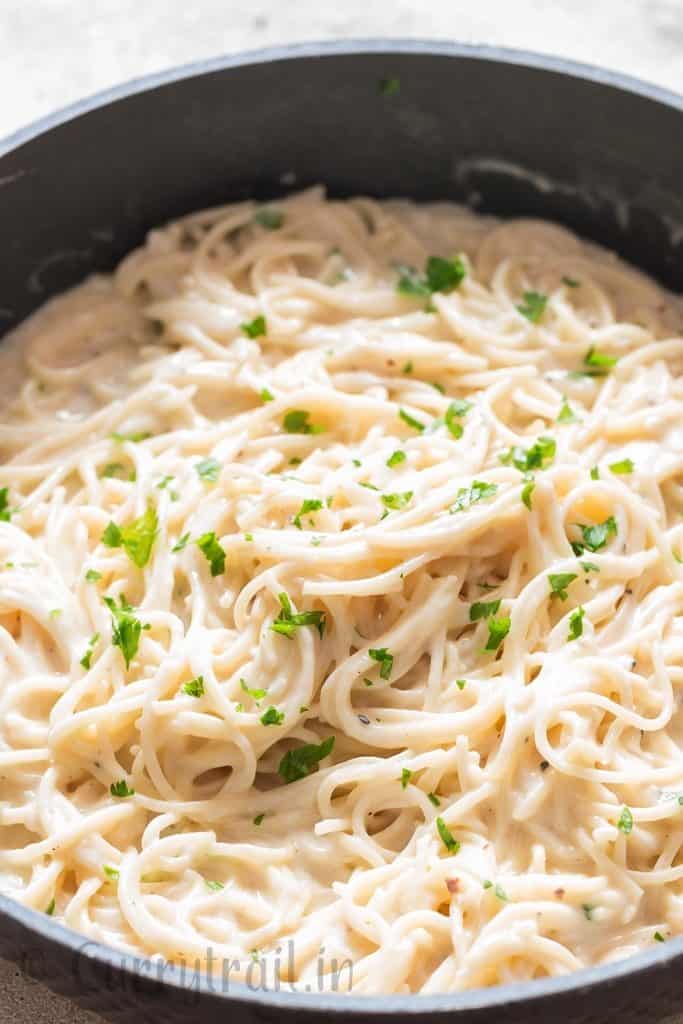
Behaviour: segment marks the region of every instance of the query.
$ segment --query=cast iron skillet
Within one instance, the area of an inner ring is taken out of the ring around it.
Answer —
[[[549,58],[497,49],[435,43],[379,41],[289,47],[208,62],[159,75],[104,93],[30,127],[0,145],[0,220],[5,257],[0,265],[0,317],[6,330],[53,294],[98,269],[109,269],[157,223],[203,206],[247,196],[264,197],[321,181],[335,194],[398,195],[465,200],[484,211],[551,218],[613,248],[676,290],[683,290],[683,107],[682,98],[618,75]],[[625,961],[563,977],[454,995],[370,998],[262,992],[255,975],[253,989],[169,967],[159,975],[153,966],[84,939],[47,917],[0,897],[0,952],[23,963],[23,969],[113,1020],[143,1022],[287,1022],[453,1020],[460,1024],[544,1022],[673,1022],[683,993],[683,938],[675,939]],[[378,83],[387,78],[400,79],[400,93],[387,96]]]

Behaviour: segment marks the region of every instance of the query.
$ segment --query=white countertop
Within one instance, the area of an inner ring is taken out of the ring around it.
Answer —
[[[194,0],[190,4],[171,0],[0,0],[0,137],[68,103],[125,80],[176,65],[226,53],[286,42],[367,37],[405,37],[443,39],[504,45],[555,54],[624,71],[683,93],[683,0],[517,0],[340,0],[249,0]],[[88,1012],[75,1012],[70,1003],[49,993],[40,982],[23,976],[17,968],[0,961],[0,992],[2,996],[2,1019],[17,1024],[99,1024],[100,1018]]]

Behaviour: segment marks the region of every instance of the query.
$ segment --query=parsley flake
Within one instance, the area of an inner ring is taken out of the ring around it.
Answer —
[[[107,546],[112,548],[123,547],[131,560],[137,567],[142,568],[146,565],[150,558],[152,549],[158,530],[158,519],[156,511],[150,504],[145,513],[127,526],[120,527],[112,521],[107,526],[102,536],[102,542]]]
[[[568,595],[567,589],[570,584],[577,578],[577,574],[573,573],[562,573],[558,574],[549,574],[548,579],[550,586],[551,597],[558,597],[563,601],[567,599]]]
[[[398,414],[400,419],[409,427],[419,432],[423,432],[425,428],[425,425],[415,418],[402,408],[400,408]]]
[[[396,77],[388,77],[380,80],[378,84],[378,90],[381,96],[392,97],[398,95],[400,92],[400,79]]]
[[[400,779],[402,788],[406,789],[410,781],[412,776],[412,771],[406,768],[402,768],[401,777]]]
[[[565,395],[563,399],[563,403],[559,414],[557,418],[557,423],[561,424],[568,423],[577,422],[578,418],[571,408]]]
[[[380,648],[378,649],[369,649],[368,652],[369,657],[380,664],[380,676],[382,679],[389,680],[393,667],[394,658],[387,648]]]
[[[94,633],[90,639],[85,653],[80,660],[80,665],[87,670],[89,670],[91,666],[91,661],[94,648],[100,640],[100,633]]]
[[[609,466],[610,471],[616,475],[627,475],[633,473],[635,467],[633,461],[628,458],[622,460],[611,464]]]
[[[293,637],[301,626],[315,626],[318,630],[320,637],[323,637],[326,620],[325,613],[321,611],[308,611],[293,613],[289,596],[285,592],[281,592],[278,596],[281,608],[279,615],[271,624],[271,630],[289,638]]]
[[[204,695],[205,690],[203,676],[200,675],[184,683],[181,689],[183,693],[194,698],[199,698]]]
[[[309,744],[289,750],[282,758],[277,771],[286,783],[291,783],[299,780],[309,775],[318,764],[333,751],[335,736],[330,736],[318,745]]]
[[[310,413],[306,410],[291,410],[283,417],[283,426],[286,431],[290,433],[305,434],[315,434],[324,432],[324,428],[310,423]]]
[[[278,726],[284,722],[285,716],[284,712],[279,711],[273,706],[269,706],[263,713],[260,718],[261,724],[265,726],[273,725]]]
[[[489,637],[487,643],[484,649],[486,651],[496,651],[509,632],[511,624],[511,620],[509,616],[503,616],[497,619],[488,619]]]
[[[137,653],[142,630],[151,628],[148,624],[143,625],[133,614],[134,608],[126,601],[125,594],[120,596],[120,604],[117,608],[115,599],[108,597],[102,598],[112,614],[112,644],[119,647],[125,660],[126,668],[130,667],[131,662]]]
[[[460,844],[452,835],[449,829],[441,817],[436,817],[436,823],[438,834],[447,850],[451,854],[456,854],[460,848]]]
[[[409,503],[413,496],[413,491],[407,491],[405,492],[387,494],[383,494],[381,497],[382,502],[387,509],[394,510],[399,510],[403,508]]]
[[[567,639],[568,643],[581,637],[583,633],[583,620],[585,613],[585,609],[581,606],[579,606],[571,613],[569,621],[569,629]]]
[[[322,509],[324,506],[323,502],[319,499],[304,499],[298,512],[293,519],[293,523],[300,531],[302,528],[301,517],[306,514],[312,512]]]
[[[134,795],[135,791],[134,789],[129,787],[125,779],[121,779],[121,780],[114,782],[110,785],[110,792],[111,796],[120,799],[128,798]]]
[[[211,576],[215,577],[224,573],[225,567],[226,552],[218,541],[215,532],[210,531],[198,538],[195,543],[205,556],[210,565]]]
[[[479,620],[484,619],[496,614],[500,608],[501,600],[500,599],[489,602],[476,602],[471,605],[469,611],[469,619],[471,623]]]
[[[523,294],[523,302],[515,307],[526,319],[535,324],[539,322],[545,311],[548,299],[546,295],[533,291],[525,291]]]
[[[633,826],[633,816],[631,810],[627,806],[623,806],[619,820],[617,822],[617,827],[624,835],[628,835],[632,832]]]
[[[523,487],[521,493],[521,500],[530,512],[531,511],[532,505],[532,495],[536,485],[534,480],[532,479],[527,481]]]
[[[499,456],[501,463],[505,465],[513,464],[520,472],[527,473],[533,470],[547,468],[554,459],[556,451],[556,442],[552,437],[542,436],[527,450],[519,446],[514,446]]]
[[[604,372],[614,367],[618,361],[617,358],[601,352],[591,345],[583,360],[586,365]]]
[[[469,487],[460,488],[457,493],[455,502],[450,508],[450,512],[453,513],[466,510],[473,504],[491,497],[495,495],[498,489],[496,484],[490,484],[482,481],[474,480]]]
[[[472,406],[472,403],[459,399],[455,399],[449,406],[445,414],[444,421],[449,432],[454,438],[459,439],[462,437],[464,429],[461,423],[456,420],[463,418]]]
[[[605,547],[610,537],[617,535],[617,526],[614,517],[611,516],[602,523],[592,525],[576,524],[582,533],[583,542],[572,542],[572,548],[575,554],[579,555],[585,550],[595,552]]]
[[[240,324],[243,333],[248,337],[253,339],[267,334],[267,326],[265,317],[263,315],[259,315],[251,321]]]
[[[212,457],[207,457],[195,465],[195,470],[202,481],[209,483],[217,482],[221,467],[220,463]]]
[[[391,455],[386,461],[387,467],[392,468],[402,463],[406,460],[406,453],[402,450],[395,450]]]
[[[281,228],[285,218],[283,213],[276,209],[267,206],[261,208],[255,212],[253,219],[256,223],[268,230],[275,230]]]

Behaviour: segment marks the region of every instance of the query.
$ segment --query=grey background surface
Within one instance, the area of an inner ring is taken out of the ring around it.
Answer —
[[[45,114],[103,88],[147,73],[210,56],[285,42],[374,36],[434,38],[505,45],[560,55],[627,72],[683,93],[683,0],[403,0],[193,0],[0,0],[0,137]],[[15,967],[0,961],[0,1020],[22,1024],[99,1024],[99,1016],[75,1011],[69,1002],[50,994],[39,982],[25,978]]]

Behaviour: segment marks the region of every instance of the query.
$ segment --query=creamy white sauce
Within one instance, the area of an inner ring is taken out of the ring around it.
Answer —
[[[316,189],[277,203],[281,227],[263,228],[251,203],[200,213],[157,231],[115,271],[50,303],[0,348],[0,487],[8,487],[9,520],[0,522],[0,888],[90,937],[148,956],[241,964],[231,977],[245,977],[255,956],[267,980],[322,985],[365,993],[450,991],[562,973],[630,954],[683,931],[683,757],[683,564],[683,363],[682,304],[634,269],[553,224],[486,219],[449,204],[331,202]],[[426,260],[433,255],[462,261],[463,281],[428,295],[396,291],[403,264],[423,283]],[[330,739],[307,776],[292,782],[292,751]],[[145,514],[156,536],[146,552],[125,529]],[[122,600],[131,604],[118,639],[104,598]]]

